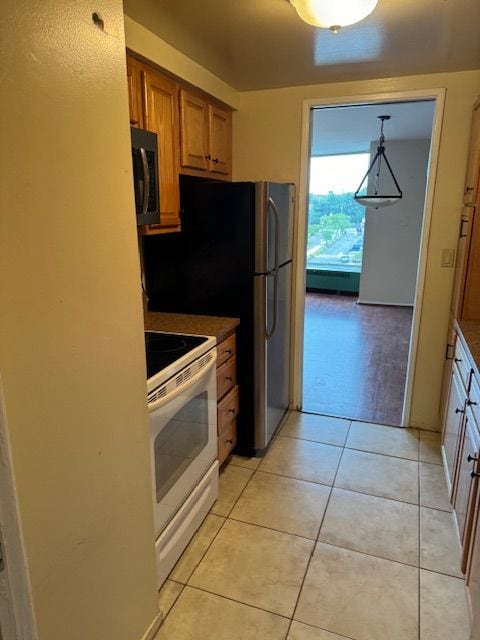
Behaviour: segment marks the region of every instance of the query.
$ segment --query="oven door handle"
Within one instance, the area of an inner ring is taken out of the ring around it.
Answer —
[[[177,397],[183,393],[195,384],[207,373],[216,365],[217,354],[215,349],[212,354],[212,358],[208,364],[195,374],[186,382],[177,387],[170,393],[148,404],[148,411],[151,413]]]

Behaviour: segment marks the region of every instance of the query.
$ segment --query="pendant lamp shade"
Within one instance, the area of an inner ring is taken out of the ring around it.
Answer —
[[[353,24],[362,20],[370,14],[376,7],[378,0],[290,0],[290,2],[295,8],[300,18],[309,24],[319,27],[330,29],[336,33],[341,27]]]
[[[400,187],[385,153],[385,137],[383,131],[385,120],[389,120],[392,117],[388,115],[377,116],[381,121],[381,126],[379,142],[376,153],[372,161],[368,170],[354,195],[355,201],[364,206],[377,209],[392,205],[399,201],[403,197],[403,193]],[[389,182],[395,186],[397,193],[389,193],[381,188],[380,181],[386,182],[385,174],[390,177]],[[367,189],[366,193],[361,193],[366,180],[367,182]],[[384,164],[386,168],[382,174],[382,168]]]

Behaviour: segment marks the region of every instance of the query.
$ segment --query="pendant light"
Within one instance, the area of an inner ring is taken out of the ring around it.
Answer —
[[[385,153],[385,137],[383,131],[384,125],[384,121],[391,119],[390,115],[377,116],[381,121],[381,126],[379,142],[376,154],[373,159],[368,170],[354,195],[354,199],[360,204],[369,207],[379,208],[391,205],[402,199],[403,194]],[[380,182],[382,166],[382,161],[384,161],[398,193],[392,196],[382,192],[380,188]],[[367,184],[367,193],[363,195],[359,194],[365,182],[370,174],[374,174],[373,187],[373,193],[369,194]]]
[[[341,27],[353,24],[362,20],[370,14],[376,7],[378,0],[289,0],[296,10],[300,18],[309,24],[315,26],[329,29],[335,33],[339,31]]]

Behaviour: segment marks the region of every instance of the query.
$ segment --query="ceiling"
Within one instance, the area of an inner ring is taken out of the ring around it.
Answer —
[[[125,13],[238,90],[249,90],[436,72],[480,69],[480,0],[380,0],[374,12],[360,23],[345,27],[337,34],[310,26],[300,20],[293,6],[286,0],[124,0]]]
[[[391,115],[391,120],[385,121],[384,130],[387,149],[389,140],[418,139],[429,139],[431,135],[435,105],[435,101],[422,101],[412,102],[355,106],[318,108],[313,111],[312,124],[312,136],[311,155],[315,156],[340,154],[370,151],[370,142],[379,139],[380,123],[378,115]]]

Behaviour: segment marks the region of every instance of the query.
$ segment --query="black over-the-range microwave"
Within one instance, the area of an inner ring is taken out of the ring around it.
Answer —
[[[148,131],[131,127],[132,155],[135,201],[137,225],[160,224],[159,190],[158,177],[158,158],[157,135]]]

